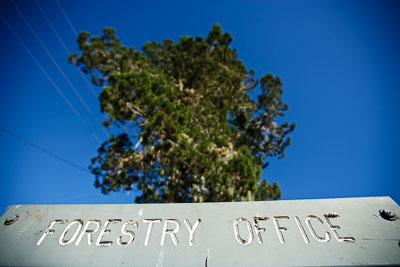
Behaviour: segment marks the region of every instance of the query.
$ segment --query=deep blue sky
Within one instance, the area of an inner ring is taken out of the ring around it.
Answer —
[[[60,1],[72,24],[78,32],[87,31],[98,36],[107,25],[116,28],[118,36],[125,45],[141,48],[146,41],[178,38],[185,35],[206,35],[214,23],[218,23],[235,37],[233,44],[246,66],[255,70],[260,77],[269,71],[281,77],[284,84],[284,100],[290,107],[286,117],[287,121],[297,123],[297,129],[291,134],[292,144],[287,150],[286,158],[273,160],[263,174],[271,182],[277,181],[281,186],[284,199],[325,198],[370,196],[390,196],[400,204],[399,154],[400,148],[399,104],[400,88],[400,13],[399,2],[393,1],[159,1]],[[86,169],[91,158],[97,155],[98,142],[65,102],[3,20],[0,18],[0,34],[2,38],[0,53],[1,66],[0,77],[0,126]],[[104,196],[93,186],[94,176],[75,168],[5,133],[0,130],[0,214],[11,204],[98,203],[132,203],[135,197],[122,192]],[[81,76],[77,67],[68,63],[67,54],[35,2],[16,0],[16,4],[93,113],[89,113],[53,63],[10,0],[2,0],[0,13],[85,121],[103,142],[106,138],[100,126],[101,115],[98,101]],[[37,0],[70,52],[78,52],[75,34],[55,1]],[[93,87],[97,93],[102,89]]]

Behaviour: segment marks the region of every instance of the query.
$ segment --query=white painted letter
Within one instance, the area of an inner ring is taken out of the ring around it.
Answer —
[[[317,235],[317,234],[313,228],[310,221],[312,220],[310,219],[315,219],[321,223],[322,225],[323,223],[323,221],[318,217],[314,215],[308,215],[306,219],[306,223],[312,235],[317,241],[322,242],[326,242],[330,241],[330,236],[329,232],[325,232],[325,237],[321,237]]]
[[[336,225],[332,225],[332,224],[329,219],[330,218],[335,218],[339,217],[339,215],[335,213],[330,213],[328,214],[324,214],[325,219],[334,236],[337,240],[339,242],[355,242],[355,238],[353,237],[340,237],[337,231],[338,230],[340,229],[340,226]]]
[[[122,234],[130,236],[130,238],[127,242],[123,242],[122,240],[122,236],[119,236],[117,242],[120,247],[126,247],[130,245],[134,240],[135,236],[135,234],[134,232],[130,230],[126,230],[126,227],[129,225],[133,225],[134,230],[138,229],[138,222],[134,220],[128,220],[128,221],[124,223],[121,229],[121,232]]]
[[[63,246],[66,245],[67,245],[73,242],[79,233],[83,225],[83,221],[81,219],[77,219],[68,224],[64,231],[61,235],[59,239],[59,244]],[[68,240],[66,240],[64,239],[66,235],[69,230],[74,224],[78,224],[78,227],[72,237]]]
[[[45,231],[41,237],[38,241],[36,245],[39,246],[43,241],[47,235],[54,234],[55,230],[50,229],[54,226],[54,225],[58,223],[62,224],[67,222],[67,220],[61,220],[57,219],[59,220],[55,220],[51,222],[49,226]]]
[[[282,234],[283,231],[287,231],[287,228],[285,227],[281,227],[278,220],[283,219],[289,219],[289,217],[287,216],[274,216],[274,223],[278,237],[281,243],[282,244],[286,243],[285,242],[284,238]]]
[[[184,222],[189,232],[189,245],[192,246],[193,246],[194,240],[194,233],[196,230],[201,221],[200,219],[197,219],[193,227],[192,229],[192,227],[189,221],[190,220],[185,219]]]
[[[93,241],[92,238],[92,234],[98,231],[100,227],[101,223],[100,220],[88,220],[88,221],[85,225],[75,244],[75,246],[78,246],[82,239],[85,234],[86,233],[87,233],[88,243],[89,247],[91,245]],[[94,229],[88,230],[88,228],[90,224],[96,224],[96,226]]]
[[[258,216],[253,218],[254,222],[255,229],[258,243],[260,244],[264,243],[263,242],[261,234],[263,232],[265,232],[265,228],[260,228],[259,225],[259,221],[261,220],[265,221],[269,219],[268,217],[258,217]]]
[[[164,246],[165,242],[165,238],[167,234],[169,234],[175,246],[177,246],[179,242],[176,236],[176,234],[179,230],[180,226],[180,224],[179,220],[175,219],[167,219],[164,224],[161,240],[160,244],[162,245],[160,246]],[[168,223],[172,223],[175,224],[176,227],[173,229],[168,229]]]
[[[302,224],[301,223],[300,219],[296,216],[295,215],[295,220],[298,227],[306,244],[309,244],[310,242],[310,241],[306,233]]]
[[[152,229],[153,224],[155,223],[159,223],[163,220],[161,219],[145,219],[144,218],[143,223],[149,223],[148,229],[147,231],[145,240],[144,245],[147,246],[148,246],[149,241]]]
[[[98,237],[96,242],[96,246],[109,246],[113,244],[113,242],[111,241],[101,241],[102,237],[106,234],[108,234],[112,231],[109,229],[107,229],[108,224],[113,223],[117,223],[121,222],[121,219],[109,219],[107,220],[106,220]]]
[[[253,234],[252,228],[250,223],[246,218],[240,217],[236,219],[234,223],[234,227],[235,237],[238,242],[243,245],[247,245],[251,243],[252,243],[254,237]],[[239,222],[244,222],[246,225],[248,230],[249,238],[248,240],[242,239],[240,235],[238,226]]]

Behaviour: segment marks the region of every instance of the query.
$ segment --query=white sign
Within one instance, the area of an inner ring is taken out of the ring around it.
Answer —
[[[397,216],[400,212],[399,206],[389,197],[361,198],[313,200],[225,203],[179,204],[85,205],[35,205],[13,206],[1,217],[0,234],[0,266],[112,266],[119,265],[142,266],[306,266],[371,265],[387,265],[400,264],[400,223]]]

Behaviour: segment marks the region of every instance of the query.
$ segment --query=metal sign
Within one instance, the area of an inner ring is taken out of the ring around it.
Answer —
[[[400,213],[400,207],[388,197],[252,202],[230,203],[92,205],[13,205],[0,219],[0,266],[166,266],[333,266],[400,265],[400,221],[398,217]]]

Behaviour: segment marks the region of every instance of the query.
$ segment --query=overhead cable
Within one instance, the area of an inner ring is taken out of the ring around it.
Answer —
[[[58,0],[56,0],[57,3],[59,7],[67,21],[70,26],[76,37],[78,37],[78,34],[76,30],[70,20],[68,16],[62,6]]]
[[[65,73],[59,65],[46,46],[33,28],[32,26],[22,12],[18,7],[14,1],[12,1],[12,2],[14,6],[17,10],[20,15],[23,19],[26,24],[47,54],[58,70],[71,88],[80,101],[84,106],[89,113],[96,119],[92,111],[85,101],[76,89],[69,79]]]
[[[56,90],[73,112],[79,119],[84,126],[89,130],[97,142],[101,143],[101,141],[80,114],[65,95],[64,95],[62,91],[53,80],[43,67],[34,56],[27,46],[25,44],[4,17],[0,14],[0,17],[12,33],[14,36],[22,46],[31,57],[35,63],[46,77]]]
[[[69,57],[70,53],[71,54],[65,43],[54,26],[45,12],[37,0],[34,1],[42,13],[46,20],[49,25],[53,31],[59,41]],[[98,99],[98,95],[90,84],[85,75],[80,71],[79,72],[81,76],[85,81],[91,91],[96,98],[97,99]],[[97,122],[100,124],[101,124],[96,117],[91,111],[92,110],[88,110],[93,116],[96,122]],[[110,135],[105,131],[104,127],[101,127],[102,130],[104,134],[108,137]]]
[[[11,136],[12,136],[25,143],[49,155],[71,166],[87,173],[91,173],[88,170],[56,154],[45,149],[40,146],[33,143],[17,135],[9,130],[2,127],[0,127],[0,130],[6,133]]]
[[[46,13],[40,5],[38,1],[36,0],[35,1],[37,5],[41,11],[47,22],[49,24],[56,36],[59,41],[68,55],[72,54],[71,53],[67,47],[63,40],[54,26],[50,20]],[[96,98],[97,100],[98,98],[98,93],[95,91],[86,77],[81,71],[80,73],[81,75],[83,79],[84,79],[92,93]]]

